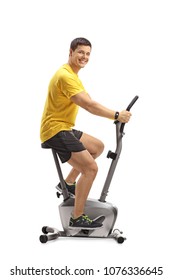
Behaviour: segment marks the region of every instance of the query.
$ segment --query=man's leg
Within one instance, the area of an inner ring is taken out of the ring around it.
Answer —
[[[80,139],[80,140],[83,144],[87,150],[91,155],[95,160],[101,153],[102,153],[104,148],[104,144],[98,139],[85,133],[83,133]],[[69,184],[73,184],[76,180],[79,174],[80,174],[79,170],[72,168],[72,169],[66,178],[65,182],[66,181]]]
[[[73,152],[71,157],[68,163],[73,166],[74,170],[78,171],[78,174],[81,173],[81,175],[77,183],[75,193],[75,203],[74,207],[73,216],[75,219],[83,214],[84,212],[85,203],[87,199],[90,190],[97,173],[98,170],[96,162],[87,150],[83,150],[85,151],[77,152]]]

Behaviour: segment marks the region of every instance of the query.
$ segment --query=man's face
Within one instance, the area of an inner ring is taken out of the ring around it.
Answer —
[[[79,45],[75,50],[74,52],[71,48],[70,51],[70,60],[74,67],[79,69],[82,68],[88,63],[91,51],[91,50],[90,46]]]

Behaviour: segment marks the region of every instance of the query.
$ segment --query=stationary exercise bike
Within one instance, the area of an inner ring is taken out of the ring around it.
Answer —
[[[63,202],[59,205],[59,209],[60,217],[62,223],[63,231],[57,230],[56,228],[45,226],[42,229],[43,235],[40,236],[40,242],[45,243],[48,241],[56,239],[60,237],[77,237],[100,238],[111,238],[115,239],[119,243],[123,243],[126,238],[122,236],[122,232],[118,229],[114,229],[114,225],[116,221],[118,213],[118,209],[110,203],[105,201],[106,199],[113,175],[119,159],[122,148],[122,139],[124,135],[124,129],[125,123],[121,123],[117,121],[113,122],[116,126],[116,148],[115,152],[109,151],[106,157],[111,159],[111,163],[104,185],[99,199],[87,199],[85,206],[85,214],[94,220],[94,219],[103,224],[102,228],[92,229],[79,228],[69,229],[69,221],[71,214],[73,210],[75,197],[67,191],[66,185],[63,176],[58,156],[55,150],[51,149],[52,151],[59,178],[61,186],[60,188],[58,183],[56,187],[57,191],[57,197],[59,198],[63,195]],[[137,100],[139,96],[135,96],[131,102],[126,109],[128,112]],[[47,148],[43,143],[41,148]]]

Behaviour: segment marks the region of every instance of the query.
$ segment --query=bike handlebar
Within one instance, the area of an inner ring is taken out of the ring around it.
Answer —
[[[127,107],[126,110],[126,111],[130,111],[130,110],[135,103],[139,97],[140,96],[135,96]],[[122,123],[120,127],[120,133],[123,133],[125,125],[125,123]],[[113,122],[116,124],[119,122],[117,121]]]
[[[126,109],[126,111],[130,111],[131,108],[135,103],[139,97],[140,96],[135,96]]]

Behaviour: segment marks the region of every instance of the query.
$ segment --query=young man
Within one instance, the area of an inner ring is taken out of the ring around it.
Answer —
[[[68,191],[74,194],[75,190],[75,199],[74,210],[70,219],[69,226],[71,227],[92,228],[98,228],[102,226],[102,224],[94,220],[89,219],[89,217],[84,214],[85,203],[92,185],[97,173],[98,169],[95,159],[102,153],[104,146],[101,141],[83,132],[73,129],[79,106],[83,108],[92,114],[126,123],[130,120],[131,113],[125,110],[120,112],[109,109],[92,99],[86,91],[78,75],[79,70],[85,67],[89,60],[92,46],[90,42],[84,38],[76,38],[71,42],[68,63],[64,65],[55,73],[50,82],[48,90],[48,94],[43,113],[41,124],[41,133],[40,131],[41,141],[44,142],[47,146],[56,150],[62,162],[62,163],[67,162],[72,166],[72,169],[65,180]],[[78,183],[74,183],[79,175]]]

